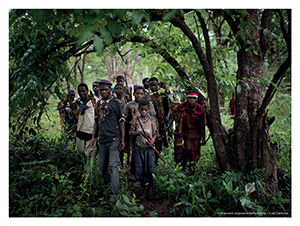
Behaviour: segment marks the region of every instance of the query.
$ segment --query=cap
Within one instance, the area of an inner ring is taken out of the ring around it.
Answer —
[[[101,80],[99,83],[99,85],[103,84],[107,85],[112,86],[112,83],[110,81],[106,80],[102,79],[104,80]]]

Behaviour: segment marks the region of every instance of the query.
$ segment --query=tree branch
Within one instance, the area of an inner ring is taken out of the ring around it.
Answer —
[[[226,11],[222,10],[217,10],[214,12],[217,12],[219,14],[223,14],[224,16],[224,18],[230,27],[232,31],[236,36],[239,30],[238,26],[239,22],[235,21]],[[240,35],[239,34],[236,38],[241,45],[242,46],[244,45],[244,41]]]
[[[196,13],[200,22],[204,37],[206,46],[206,55],[209,65],[210,63],[211,69],[212,70],[213,70],[212,65],[213,65],[212,62],[211,48],[208,32],[205,21],[204,20],[204,19],[201,14],[197,11],[196,12]]]
[[[287,53],[287,50],[284,51],[277,56],[272,62],[273,63],[269,65],[263,72],[262,76],[264,76],[277,62],[281,57]]]
[[[287,44],[287,49],[288,47],[289,54],[291,54],[291,10],[288,9],[287,11],[288,15],[288,32],[286,29],[284,24],[285,22],[284,18],[282,14],[282,11],[281,10],[277,10],[278,15],[279,13],[280,19],[280,24],[283,35],[285,40]]]
[[[261,27],[263,28],[260,32],[260,46],[263,51],[263,55],[265,55],[266,52],[269,47],[270,35],[267,35],[267,36],[263,34],[264,29],[272,30],[271,29],[271,19],[272,19],[271,15],[271,11],[267,9],[263,11],[262,19],[261,23]]]
[[[191,42],[200,61],[202,65],[206,75],[210,74],[211,72],[211,68],[206,57],[202,48],[196,37],[187,25],[181,18],[177,17],[174,17],[170,22],[176,27],[180,28],[182,32],[186,35]]]
[[[199,28],[195,15],[193,15],[194,21],[195,19],[196,28],[198,36],[198,40],[200,44],[200,35]]]
[[[257,112],[256,119],[255,121],[258,122],[262,117],[265,111],[273,96],[276,91],[275,87],[277,86],[279,81],[281,81],[282,78],[290,66],[291,64],[291,58],[289,55],[288,57],[280,67],[274,75],[272,80],[269,86],[265,96],[260,107]]]
[[[157,44],[153,41],[149,39],[143,37],[137,36],[132,36],[134,37],[130,38],[130,42],[139,42],[144,44],[146,43],[150,43],[150,47],[157,53],[158,53],[173,67],[180,77],[187,78],[188,80],[188,76],[177,61],[167,52],[167,50]]]

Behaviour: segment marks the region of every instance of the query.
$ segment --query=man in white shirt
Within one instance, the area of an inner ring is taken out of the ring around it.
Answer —
[[[76,136],[76,144],[80,152],[84,153],[88,160],[87,170],[86,168],[87,173],[90,173],[90,162],[92,157],[94,157],[95,153],[95,148],[91,146],[91,142],[93,134],[93,128],[95,120],[95,112],[93,104],[88,95],[88,86],[84,83],[82,83],[78,85],[78,93],[80,97],[76,102],[77,102],[79,115],[78,116],[78,120]]]

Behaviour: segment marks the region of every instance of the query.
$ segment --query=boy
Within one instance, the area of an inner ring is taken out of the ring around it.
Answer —
[[[119,173],[118,169],[119,153],[119,147],[121,151],[124,147],[124,119],[122,116],[122,112],[121,107],[119,103],[112,95],[112,84],[107,80],[101,80],[99,83],[100,90],[101,100],[97,102],[99,113],[99,118],[96,119],[94,126],[93,136],[92,141],[92,146],[95,147],[97,136],[98,133],[99,143],[99,167],[103,177],[107,176],[108,171],[108,178],[110,182],[110,191],[109,202],[116,202],[116,196],[119,192]],[[119,132],[120,130],[121,136],[119,137]],[[121,140],[119,146],[119,138]]]
[[[138,110],[138,105],[140,100],[144,98],[145,98],[145,92],[144,87],[138,85],[134,91],[134,95],[135,99],[125,105],[124,114],[125,120],[125,132],[126,130],[125,140],[126,144],[125,146],[125,150],[128,154],[128,158],[127,163],[130,164],[130,157],[129,159],[130,154],[130,150],[131,146],[132,146],[132,150],[134,150],[134,144],[135,142],[133,138],[132,142],[132,145],[131,144],[130,137],[126,136],[128,134],[130,127],[130,123],[134,116],[140,116],[140,114]],[[155,117],[156,115],[153,104],[150,101],[150,109],[149,113],[150,115]],[[133,176],[134,174],[134,156],[132,156],[131,167],[130,171]]]
[[[140,116],[135,116],[135,123],[133,123],[129,131],[129,135],[136,137],[135,144],[135,149],[133,153],[134,157],[135,165],[134,163],[135,171],[135,176],[136,180],[140,182],[144,190],[143,194],[140,198],[142,199],[146,197],[151,198],[153,191],[153,178],[152,176],[155,172],[155,155],[154,151],[152,147],[158,134],[157,127],[157,122],[155,117],[149,115],[150,105],[149,101],[145,99],[139,100],[138,109]],[[146,190],[146,183],[147,179],[149,183],[149,186]]]

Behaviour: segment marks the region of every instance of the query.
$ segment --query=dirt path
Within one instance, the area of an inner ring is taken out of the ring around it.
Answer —
[[[155,186],[154,189],[154,193],[152,198],[150,199],[140,199],[138,198],[142,195],[143,189],[138,185],[134,184],[134,182],[129,182],[129,187],[131,191],[135,194],[138,200],[137,203],[138,205],[142,205],[144,206],[144,210],[141,214],[142,216],[147,217],[151,216],[156,217],[175,217],[176,215],[173,210],[174,209],[175,201],[170,200],[170,202],[167,197],[164,199],[159,198],[155,193]]]

